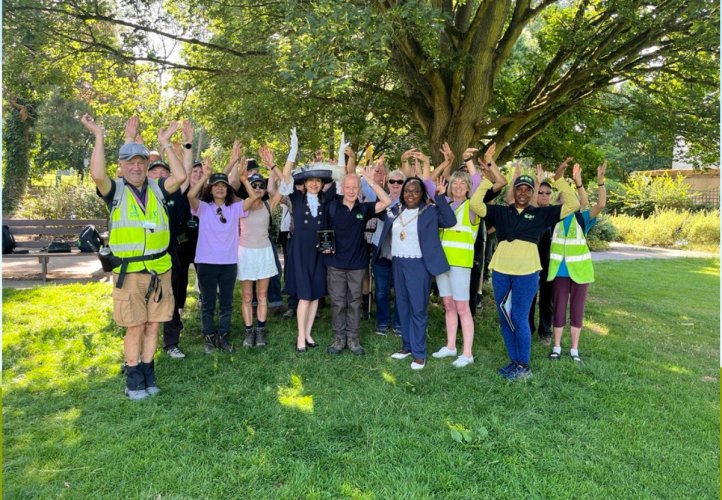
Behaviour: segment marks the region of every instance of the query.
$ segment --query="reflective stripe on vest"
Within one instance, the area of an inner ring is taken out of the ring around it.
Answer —
[[[128,186],[121,180],[116,182],[116,189],[123,189],[118,204],[112,207],[109,222],[109,246],[115,256],[125,258],[159,253],[167,249],[170,239],[168,216],[162,201],[162,193],[155,180],[148,180],[146,211],[144,212]],[[138,272],[144,270],[154,271],[161,274],[169,270],[171,266],[171,256],[167,254],[159,259],[129,263],[126,272]],[[120,265],[112,270],[117,273],[120,271]]]
[[[469,214],[469,200],[465,200],[455,211],[457,222],[455,226],[451,228],[447,228],[440,231],[441,244],[448,261],[451,266],[470,268],[473,267],[474,245],[479,225],[472,225]]]
[[[550,250],[550,259],[548,275],[548,282],[556,278],[562,259],[565,262],[569,276],[575,283],[582,284],[594,282],[594,273],[591,255],[583,231],[574,214],[570,214],[572,220],[566,235],[564,231],[564,220],[560,221],[554,228]]]

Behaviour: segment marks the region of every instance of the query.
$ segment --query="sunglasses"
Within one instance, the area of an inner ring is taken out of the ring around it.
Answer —
[[[218,207],[216,213],[220,218],[220,222],[224,224],[227,222],[226,218],[223,216],[221,207]]]
[[[254,189],[266,189],[266,185],[265,184],[260,182],[255,182],[257,183],[252,183],[251,186]]]
[[[399,185],[403,184],[404,181],[399,179],[389,179],[388,182],[390,184],[395,184]]]
[[[538,194],[541,195],[550,195],[553,193],[550,191],[538,191]]]

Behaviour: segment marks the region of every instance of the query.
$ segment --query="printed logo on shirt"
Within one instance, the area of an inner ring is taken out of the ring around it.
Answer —
[[[359,213],[356,214],[356,219],[359,220],[363,220],[363,214]]]
[[[530,213],[525,213],[524,216],[525,219],[529,220],[533,220],[535,217],[535,215]]]

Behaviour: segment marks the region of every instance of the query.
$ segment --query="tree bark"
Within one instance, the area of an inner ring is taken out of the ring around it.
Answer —
[[[33,103],[25,103],[12,100],[11,104],[12,108],[9,113],[3,129],[3,138],[5,154],[4,162],[5,168],[2,191],[3,198],[2,205],[4,216],[12,216],[17,209],[24,196],[28,183],[30,168],[30,159],[29,155],[32,143],[32,129],[35,122],[35,113]]]

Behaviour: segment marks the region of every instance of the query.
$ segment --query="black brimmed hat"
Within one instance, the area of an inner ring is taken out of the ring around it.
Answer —
[[[295,170],[292,173],[294,181],[304,181],[308,179],[317,178],[324,182],[331,182],[333,173],[332,168],[328,163],[313,163],[311,164],[305,165]]]

